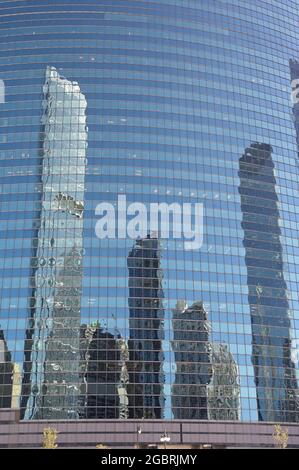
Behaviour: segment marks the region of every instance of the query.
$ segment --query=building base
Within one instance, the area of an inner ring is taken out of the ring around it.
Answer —
[[[41,448],[43,444],[43,432],[45,428],[54,428],[57,432],[57,442],[58,448],[116,448],[166,448],[159,440],[166,433],[170,440],[166,445],[168,449],[246,448],[272,448],[277,446],[273,437],[275,423],[251,423],[243,422],[172,420],[173,421],[151,420],[89,420],[67,421],[20,421],[20,414],[18,410],[2,409],[0,413],[0,448]],[[299,424],[285,423],[281,425],[283,430],[288,430],[288,448],[299,448]]]

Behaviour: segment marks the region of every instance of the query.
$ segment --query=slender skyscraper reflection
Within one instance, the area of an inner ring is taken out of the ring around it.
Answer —
[[[79,348],[82,270],[84,190],[87,139],[86,116],[86,100],[77,83],[62,78],[54,68],[48,67],[46,73],[46,80],[44,88],[43,117],[44,134],[42,172],[42,181],[43,193],[41,215],[36,258],[34,301],[34,314],[27,331],[27,345],[31,344],[29,365],[31,388],[28,401],[25,395],[22,403],[26,403],[25,419],[67,419],[78,418],[78,400],[80,389],[79,365],[80,359]]]
[[[240,159],[240,183],[239,190],[241,197],[241,207],[243,215],[242,227],[244,231],[244,245],[246,252],[245,260],[247,268],[248,298],[250,308],[252,328],[252,360],[254,367],[259,419],[263,421],[299,421],[298,391],[294,365],[291,358],[291,340],[290,333],[289,304],[287,296],[287,286],[284,278],[279,209],[276,191],[276,180],[274,174],[274,164],[272,158],[272,146],[262,143],[252,143]]]
[[[145,239],[137,240],[133,248],[129,254],[127,262],[129,271],[129,307],[130,315],[129,324],[130,328],[129,351],[129,403],[130,409],[129,414],[130,418],[163,418],[163,409],[164,405],[163,386],[164,381],[162,368],[163,356],[162,348],[164,311],[163,304],[162,275],[160,267],[160,251],[159,240],[149,236]]]
[[[172,346],[174,353],[176,368],[175,381],[172,387],[172,406],[173,414],[175,419],[208,419],[207,386],[210,381],[212,373],[211,362],[211,345],[209,339],[209,325],[206,312],[202,302],[195,302],[192,306],[188,307],[184,301],[179,301],[173,313],[173,338]]]

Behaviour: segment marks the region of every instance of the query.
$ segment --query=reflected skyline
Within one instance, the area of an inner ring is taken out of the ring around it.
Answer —
[[[175,420],[253,422],[277,421],[298,423],[299,335],[299,64],[298,31],[299,3],[279,0],[258,3],[247,0],[233,0],[234,12],[223,2],[165,0],[117,2],[110,0],[32,2],[9,1],[0,3],[0,83],[5,85],[5,100],[0,101],[0,328],[3,332],[2,357],[10,355],[9,366],[12,399],[4,402],[24,420],[73,420],[71,426],[84,428],[86,420],[157,420],[156,427]]]
[[[128,278],[129,338],[96,328],[89,343],[82,348],[81,308],[83,265],[83,221],[87,139],[86,116],[87,101],[78,84],[62,78],[53,67],[48,67],[44,89],[43,116],[44,131],[43,180],[43,199],[36,257],[32,261],[35,265],[35,286],[32,307],[35,316],[30,319],[25,346],[27,362],[24,368],[22,401],[23,417],[27,419],[92,419],[163,418],[165,403],[164,387],[165,383],[163,340],[165,313],[160,241],[154,236],[136,240],[127,257]],[[243,218],[245,261],[247,268],[253,343],[252,362],[254,366],[259,420],[299,420],[298,389],[291,354],[290,323],[288,313],[287,287],[283,277],[282,248],[280,242],[279,213],[271,145],[253,143],[239,160],[240,193]],[[194,302],[190,307],[178,300],[177,308],[172,310],[172,350],[174,354],[175,378],[171,386],[171,406],[174,419],[240,419],[240,391],[238,366],[226,344],[211,343],[207,313],[201,301]],[[259,200],[264,204],[264,198],[270,199],[267,210],[267,225],[259,208]],[[264,259],[261,252],[268,242],[267,251],[273,251],[270,260]],[[272,293],[270,286],[277,288],[278,300],[273,304]],[[105,354],[105,343],[108,360],[106,374],[102,367]],[[276,339],[277,326],[285,337]],[[275,321],[273,306],[277,308],[278,317]],[[102,391],[110,389],[109,400]],[[65,137],[69,135],[73,136],[69,142]],[[86,358],[82,366],[82,353]],[[267,232],[267,243],[263,231]]]

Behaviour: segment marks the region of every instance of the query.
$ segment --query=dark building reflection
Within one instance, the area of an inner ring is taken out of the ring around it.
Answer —
[[[137,240],[127,259],[129,274],[129,307],[130,317],[129,321],[130,335],[128,343],[129,349],[129,418],[163,418],[164,399],[163,392],[164,377],[162,368],[163,364],[163,353],[162,349],[164,312],[163,303],[162,276],[160,265],[160,251],[159,240],[149,236],[145,239]]]
[[[114,335],[97,325],[90,326],[81,326],[81,348],[82,377],[83,377],[81,389],[83,389],[81,418],[90,419],[124,419],[128,418],[128,398],[127,394],[128,374],[127,370],[128,350],[126,343],[119,333]]]
[[[80,393],[80,350],[79,352],[82,283],[83,231],[84,193],[87,139],[86,114],[87,102],[78,84],[61,77],[55,68],[47,66],[44,90],[43,113],[42,196],[39,227],[35,257],[31,260],[34,271],[33,295],[30,307],[30,315],[25,344],[25,359],[22,394],[22,416],[26,419],[75,419],[79,417],[78,404]]]
[[[0,329],[0,408],[10,408],[12,403],[13,378],[14,369],[13,364],[11,360],[11,354],[8,349],[6,341],[4,337],[4,332]]]
[[[247,268],[248,296],[252,327],[252,360],[254,368],[259,420],[264,421],[299,422],[298,391],[294,364],[291,358],[291,346],[289,308],[286,283],[284,279],[279,208],[275,185],[274,166],[272,158],[272,146],[262,143],[253,143],[239,160],[239,173],[240,181],[239,192],[241,196],[241,207],[243,215],[242,226],[244,233],[245,260]]]
[[[184,301],[179,301],[176,307],[173,311],[173,317],[172,321],[173,329],[173,338],[172,345],[176,366],[175,382],[172,386],[172,408],[174,419],[208,419],[207,385],[210,383],[212,373],[211,360],[211,345],[209,341],[209,325],[206,312],[202,302],[196,302],[189,308]]]

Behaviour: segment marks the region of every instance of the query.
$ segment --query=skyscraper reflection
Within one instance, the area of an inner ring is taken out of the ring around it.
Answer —
[[[253,143],[239,160],[239,166],[241,206],[243,215],[242,226],[244,233],[245,260],[247,268],[248,298],[250,308],[252,328],[252,360],[254,368],[259,420],[264,421],[299,421],[299,413],[298,390],[294,365],[291,358],[291,348],[289,306],[286,284],[283,271],[283,255],[281,241],[280,216],[275,185],[274,166],[271,146],[263,143]]]
[[[80,380],[79,369],[80,355],[79,346],[82,276],[84,190],[87,139],[86,116],[86,100],[77,83],[62,78],[54,67],[47,67],[46,80],[44,87],[43,115],[42,122],[44,127],[42,173],[42,185],[43,191],[40,227],[38,233],[38,239],[36,256],[33,261],[35,265],[33,309],[34,315],[30,320],[25,347],[27,358],[27,369],[24,377],[30,384],[23,383],[23,404],[25,419],[71,419],[78,418],[78,404]]]
[[[10,408],[12,403],[13,376],[13,364],[11,360],[11,354],[8,349],[6,341],[4,337],[4,332],[0,329],[0,408]]]
[[[240,395],[239,372],[236,362],[227,345],[222,343],[213,343],[210,338],[211,328],[205,308],[201,301],[194,302],[189,308],[184,299],[177,302],[176,309],[173,310],[173,335],[172,348],[174,353],[176,368],[175,381],[172,387],[172,411],[175,419],[200,419],[223,420],[240,420]]]
[[[208,419],[207,386],[210,381],[212,373],[211,362],[211,345],[209,339],[209,325],[206,312],[202,302],[196,302],[190,307],[183,301],[178,301],[176,307],[173,311],[173,337],[172,346],[174,353],[176,368],[175,381],[172,387],[172,406],[173,414],[175,419]]]
[[[164,379],[162,367],[163,357],[162,345],[163,335],[163,321],[164,315],[162,281],[162,274],[160,266],[160,252],[159,239],[148,237],[144,239],[137,240],[128,257],[127,262],[129,273],[129,307],[130,317],[129,321],[130,337],[128,342],[129,350],[129,399],[130,409],[129,414],[130,418],[163,418],[163,409],[164,405],[163,386]]]
[[[227,345],[214,343],[211,349],[212,377],[207,389],[208,403],[208,419],[213,420],[221,420],[234,421],[240,419],[240,395],[239,372],[237,364]]]
[[[102,328],[98,325],[87,327],[82,325],[81,332],[81,356],[83,368],[83,386],[84,392],[83,396],[81,417],[89,419],[124,419],[128,417],[128,404],[127,389],[128,377],[126,360],[128,360],[127,348],[125,342],[119,334],[114,335]]]

